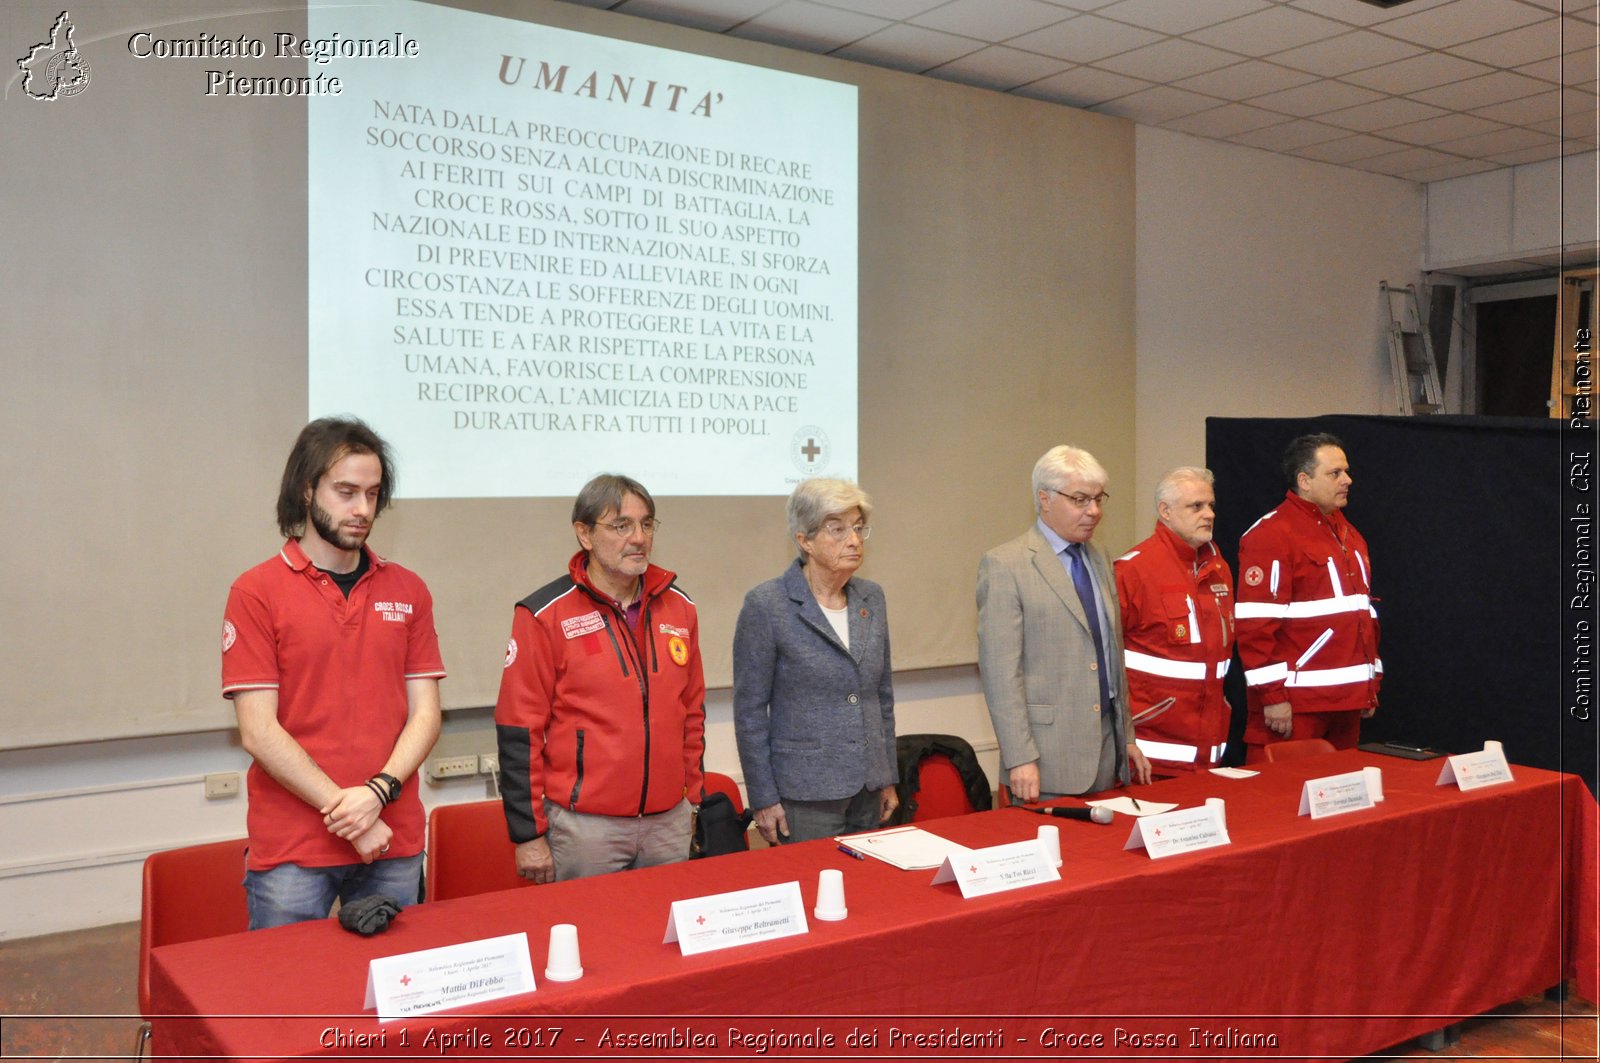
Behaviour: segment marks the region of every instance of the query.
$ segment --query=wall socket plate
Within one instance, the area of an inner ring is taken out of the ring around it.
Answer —
[[[221,799],[237,796],[240,791],[240,774],[236,772],[206,774],[204,778],[204,794],[207,799]]]
[[[430,779],[439,780],[455,777],[477,775],[479,768],[479,758],[477,754],[464,754],[464,755],[436,758],[428,764],[427,774]]]

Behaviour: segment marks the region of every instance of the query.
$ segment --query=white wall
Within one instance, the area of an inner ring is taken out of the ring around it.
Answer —
[[[1205,415],[1274,416],[1343,412],[1389,412],[1391,387],[1380,343],[1377,282],[1414,280],[1422,252],[1423,209],[1420,185],[1141,127],[1137,137],[1138,354],[1135,485],[1119,472],[1118,499],[1143,510],[1151,484],[1165,468],[1203,458]],[[233,734],[222,732],[0,753],[0,940],[137,919],[141,860],[152,850],[243,835],[244,800],[205,801],[201,784],[204,773],[242,770],[248,763]],[[899,731],[961,734],[975,745],[992,784],[999,784],[997,753],[974,668],[968,666],[898,674],[896,680]],[[715,691],[708,706],[707,767],[739,777],[727,691]],[[493,734],[485,711],[451,716],[437,752],[491,751]],[[484,780],[467,778],[423,785],[428,805],[484,798]]]
[[[1427,231],[1425,268],[1442,271],[1547,256],[1562,251],[1593,254],[1597,232],[1597,159],[1592,152],[1508,168],[1427,185]],[[1504,272],[1517,272],[1513,265]]]
[[[1143,513],[1152,512],[1148,499],[1160,474],[1177,465],[1204,463],[1205,417],[1305,416],[1333,413],[1398,413],[1383,331],[1378,282],[1404,285],[1418,280],[1424,234],[1422,185],[1143,126],[1136,133],[1137,284],[1136,483],[1118,491]],[[1154,517],[1138,522],[1142,539]]]

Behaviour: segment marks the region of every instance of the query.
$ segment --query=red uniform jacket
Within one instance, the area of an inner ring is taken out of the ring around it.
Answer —
[[[1115,572],[1124,630],[1125,658],[1136,737],[1146,755],[1166,765],[1190,768],[1210,766],[1218,761],[1229,730],[1230,708],[1223,695],[1223,680],[1231,661],[1234,638],[1233,580],[1231,571],[1214,544],[1208,542],[1197,552],[1160,522],[1152,535],[1115,562]],[[1137,717],[1153,708],[1159,710],[1143,723]]]
[[[1260,712],[1263,706],[1288,701],[1293,713],[1359,711],[1376,707],[1383,664],[1378,655],[1379,628],[1371,584],[1371,564],[1367,543],[1339,510],[1325,516],[1315,505],[1290,492],[1283,503],[1255,523],[1241,539],[1239,561],[1241,569],[1236,610],[1239,654],[1245,670],[1250,712],[1247,740],[1258,743],[1268,740]]]
[[[517,603],[495,714],[503,797],[511,839],[519,844],[543,835],[547,828],[543,802],[546,798],[578,813],[631,817],[668,811],[688,794],[697,804],[701,789],[705,694],[695,605],[674,583],[675,574],[651,564],[642,578],[640,635],[636,637],[612,599],[591,587],[586,572],[587,554],[580,550],[569,562],[569,573]]]

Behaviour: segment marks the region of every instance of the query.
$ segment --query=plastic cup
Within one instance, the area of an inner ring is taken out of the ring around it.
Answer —
[[[562,982],[577,980],[583,976],[577,930],[574,924],[556,924],[551,927],[550,932],[547,965],[544,975],[548,980]]]
[[[849,913],[845,901],[845,895],[842,870],[836,869],[822,869],[819,874],[816,905],[814,909],[814,915],[817,919],[827,921],[837,921],[845,919]]]

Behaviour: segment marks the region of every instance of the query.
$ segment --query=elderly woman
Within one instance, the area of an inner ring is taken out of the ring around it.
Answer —
[[[887,618],[883,592],[877,584],[856,577],[870,532],[871,501],[857,485],[843,480],[817,478],[802,482],[788,499],[788,525],[799,556],[783,575],[755,587],[746,597],[738,619],[733,649],[735,731],[749,801],[759,833],[771,844],[801,841],[870,829],[887,820],[898,805],[892,682]]]

